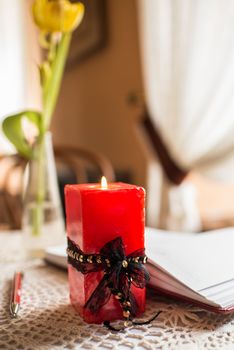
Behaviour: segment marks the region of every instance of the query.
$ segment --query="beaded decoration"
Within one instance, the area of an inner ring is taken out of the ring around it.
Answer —
[[[103,277],[96,288],[91,295],[84,307],[90,310],[91,313],[96,314],[98,313],[101,307],[107,303],[112,294],[119,302],[122,308],[123,312],[124,328],[131,324],[147,324],[157,317],[160,312],[155,315],[152,319],[141,323],[133,321],[133,317],[135,317],[137,312],[137,302],[130,288],[132,284],[138,288],[144,289],[149,280],[150,276],[144,265],[147,263],[147,257],[144,253],[144,248],[136,251],[126,256],[125,251],[121,237],[118,237],[104,245],[99,254],[85,254],[73,241],[68,238],[68,249],[67,247],[68,263],[70,264],[79,271],[84,274],[97,271],[103,271],[104,273]],[[111,326],[109,321],[105,321],[104,325],[110,329],[116,331],[124,329]]]

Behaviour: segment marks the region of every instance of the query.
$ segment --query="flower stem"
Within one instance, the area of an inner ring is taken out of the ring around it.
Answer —
[[[61,84],[63,74],[66,60],[71,40],[71,33],[64,33],[58,45],[54,60],[53,61],[51,67],[51,72],[50,76],[48,80],[43,87],[43,123],[45,131],[49,129],[51,118],[53,114],[56,104]]]
[[[43,203],[45,200],[45,181],[46,181],[44,172],[45,164],[45,153],[44,149],[45,145],[45,134],[49,129],[51,120],[56,104],[60,88],[66,61],[69,48],[71,40],[71,33],[64,33],[59,43],[51,65],[51,73],[48,79],[45,83],[43,87],[43,107],[42,128],[42,132],[38,146],[38,152],[37,156],[38,166],[37,183],[36,204],[33,210],[32,225],[32,235],[39,235],[41,232],[43,221],[44,212],[43,209]]]
[[[45,198],[45,180],[46,182],[45,175],[46,177],[45,170],[45,140],[44,135],[39,142],[37,146],[38,148],[36,154],[36,160],[37,164],[36,173],[36,183],[37,187],[36,188],[35,205],[32,210],[33,210],[32,217],[32,233],[35,237],[41,234],[41,230],[44,217],[43,202],[44,204]]]

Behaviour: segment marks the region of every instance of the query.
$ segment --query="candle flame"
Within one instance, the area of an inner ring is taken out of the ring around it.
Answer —
[[[102,176],[101,181],[101,188],[103,189],[107,189],[108,187],[107,181],[105,176]]]

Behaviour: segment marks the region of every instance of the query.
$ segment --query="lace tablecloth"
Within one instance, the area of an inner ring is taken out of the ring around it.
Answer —
[[[131,327],[121,333],[114,333],[109,331],[101,325],[86,325],[69,304],[68,282],[66,272],[47,265],[42,260],[32,261],[24,261],[21,252],[20,233],[0,233],[0,349],[18,349],[28,350],[43,349],[88,349],[107,350],[111,349],[126,350],[136,349],[143,350],[157,349],[188,350],[202,349],[207,350],[234,350],[234,316],[230,315],[224,316],[213,314],[187,304],[179,303],[161,297],[152,292],[148,292],[146,317],[152,315],[158,310],[162,310],[160,316],[148,326],[137,326]],[[15,270],[21,268],[25,273],[23,285],[21,310],[17,319],[10,319],[9,311],[10,280]]]

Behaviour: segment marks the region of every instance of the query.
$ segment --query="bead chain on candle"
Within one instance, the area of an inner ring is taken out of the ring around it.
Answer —
[[[68,248],[67,249],[67,255],[73,259],[74,259],[80,262],[86,262],[92,264],[92,263],[105,264],[105,262],[108,267],[111,267],[110,260],[102,257],[101,255],[86,255],[80,254]],[[122,265],[124,268],[128,268],[127,267],[130,262],[138,263],[141,263],[146,264],[147,262],[147,256],[142,256],[140,257],[130,257],[122,261]]]
[[[96,262],[96,263],[101,264],[105,264],[109,268],[111,267],[111,263],[109,259],[105,258],[100,255],[86,255],[80,254],[68,248],[67,249],[67,255],[71,258],[76,260],[82,263],[86,262],[92,264]],[[123,318],[125,319],[124,326],[128,326],[129,320],[130,322],[131,308],[131,304],[129,299],[124,298],[123,294],[118,291],[118,290],[113,288],[113,283],[109,281],[108,286],[110,288],[111,292],[114,296],[120,303],[123,310]],[[141,256],[137,257],[130,257],[123,260],[122,261],[122,267],[127,268],[129,263],[132,262],[137,264],[141,263],[146,264],[147,262],[147,256]],[[131,278],[128,278],[128,281],[130,285],[131,283]],[[105,269],[103,273],[108,273]]]
[[[136,313],[136,307],[134,299],[134,294],[131,293],[131,283],[134,283],[135,287],[140,288],[144,288],[146,284],[149,280],[150,276],[147,270],[143,265],[147,263],[147,257],[144,253],[144,248],[140,249],[138,254],[136,250],[126,257],[123,243],[121,237],[117,237],[111,241],[106,243],[102,248],[99,254],[85,254],[80,249],[73,241],[68,238],[68,246],[67,251],[68,259],[68,263],[83,274],[91,272],[103,270],[104,275],[98,285],[89,298],[85,305],[92,312],[96,312],[101,307],[103,302],[108,301],[108,293],[103,300],[101,296],[101,304],[99,305],[98,293],[102,292],[102,288],[106,286],[114,297],[118,300],[122,308],[123,312],[124,327],[115,327],[107,320],[103,322],[104,326],[113,331],[122,331],[129,325],[143,325],[148,324],[156,319],[161,312],[160,310],[152,317],[150,319],[143,321],[137,321],[132,318]],[[121,276],[123,273],[126,277],[123,281],[123,286],[118,283],[115,285]],[[95,265],[90,270],[85,267],[86,263]],[[112,280],[108,281],[111,276]],[[112,258],[108,258],[109,254]]]

